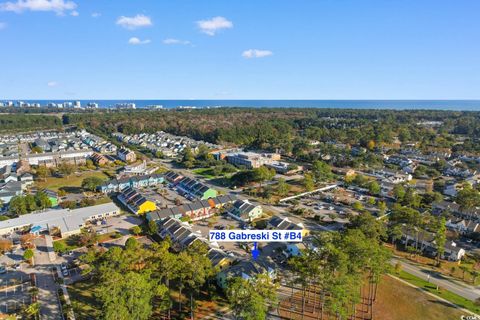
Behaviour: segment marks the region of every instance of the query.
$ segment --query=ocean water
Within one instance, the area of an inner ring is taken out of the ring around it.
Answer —
[[[101,108],[113,107],[117,104],[122,103],[135,103],[137,108],[142,108],[154,105],[158,105],[164,108],[193,107],[199,108],[214,107],[230,107],[273,108],[331,108],[354,109],[395,109],[399,110],[414,109],[437,110],[476,111],[480,111],[480,100],[133,100],[95,100],[80,100],[82,106],[86,106],[90,102],[98,103]],[[51,102],[56,103],[62,103],[66,101],[72,102],[75,100],[21,100],[32,103],[39,103],[44,106]]]

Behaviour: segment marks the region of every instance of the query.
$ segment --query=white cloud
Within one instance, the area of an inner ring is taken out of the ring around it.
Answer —
[[[94,11],[91,15],[92,18],[97,18],[101,16],[101,13],[95,12]]]
[[[48,87],[54,87],[58,86],[58,82],[54,81],[49,81],[47,84]]]
[[[192,43],[190,41],[182,40],[172,38],[168,38],[164,40],[163,39],[163,43],[167,45],[188,45]]]
[[[3,22],[0,22],[0,30],[5,29],[7,26],[7,24]]]
[[[215,35],[217,31],[224,29],[228,29],[233,28],[233,23],[225,18],[220,16],[218,16],[207,20],[203,20],[197,21],[197,26],[199,27],[200,31],[208,35],[213,36]]]
[[[143,27],[148,27],[153,25],[153,24],[150,17],[140,14],[135,15],[137,16],[132,17],[128,17],[122,16],[117,19],[116,24],[131,30]]]
[[[75,17],[79,16],[79,12],[75,10],[70,13],[71,16],[75,16]]]
[[[59,15],[63,15],[65,11],[73,11],[78,6],[75,2],[68,0],[18,0],[15,2],[8,2],[0,3],[0,11],[9,11],[17,13],[21,13],[25,11],[42,11],[46,12],[48,11],[52,11]]]
[[[134,45],[140,45],[147,44],[151,42],[152,41],[148,39],[142,40],[136,37],[131,37],[128,42],[129,44]]]
[[[273,52],[268,50],[249,49],[249,50],[244,51],[242,54],[243,57],[248,59],[253,58],[261,58],[273,55]]]

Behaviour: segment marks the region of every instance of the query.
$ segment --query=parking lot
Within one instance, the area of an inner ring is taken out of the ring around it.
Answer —
[[[226,215],[221,215],[210,218],[206,221],[199,221],[192,225],[192,230],[197,233],[200,233],[204,238],[209,239],[209,231],[214,229],[219,230],[238,229],[242,229],[242,223]],[[241,247],[240,243],[234,242],[219,242],[218,247],[223,250],[227,253],[231,253],[236,256],[242,256],[248,253]]]
[[[31,303],[30,289],[32,288],[31,283],[30,273],[35,273],[35,270],[30,268],[27,264],[22,264],[19,269],[7,268],[6,273],[0,274],[0,312],[5,313],[21,309],[22,305],[27,305]]]
[[[154,202],[158,208],[164,208],[176,206],[178,202],[182,203],[190,203],[191,201],[177,193],[174,189],[168,188],[169,187],[159,186],[161,187],[147,188],[143,188],[139,190],[142,195],[148,199]]]
[[[139,217],[134,216],[130,215],[122,215],[120,216],[110,217],[104,220],[100,220],[98,224],[92,224],[92,228],[99,233],[105,233],[118,232],[123,235],[130,234],[130,229],[135,226],[142,224],[143,220]]]

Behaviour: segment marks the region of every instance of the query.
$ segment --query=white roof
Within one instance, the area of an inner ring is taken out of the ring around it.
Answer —
[[[70,210],[68,209],[52,209],[44,212],[28,214],[15,218],[3,221],[0,221],[0,230],[10,228],[20,228],[27,225],[40,226],[46,228],[56,227],[60,228],[61,232],[69,232],[77,230],[84,225],[85,221],[95,216],[119,210],[119,209],[113,202],[104,204]]]

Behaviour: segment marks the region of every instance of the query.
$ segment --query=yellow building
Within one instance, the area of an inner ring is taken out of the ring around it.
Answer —
[[[157,209],[155,203],[149,200],[144,199],[144,201],[140,204],[137,206],[137,210],[136,214],[143,214],[149,212],[154,211]]]
[[[132,212],[136,214],[144,214],[148,212],[154,211],[157,209],[155,203],[147,199],[136,191],[135,189],[131,188],[127,188],[118,195],[118,200],[128,208]]]

